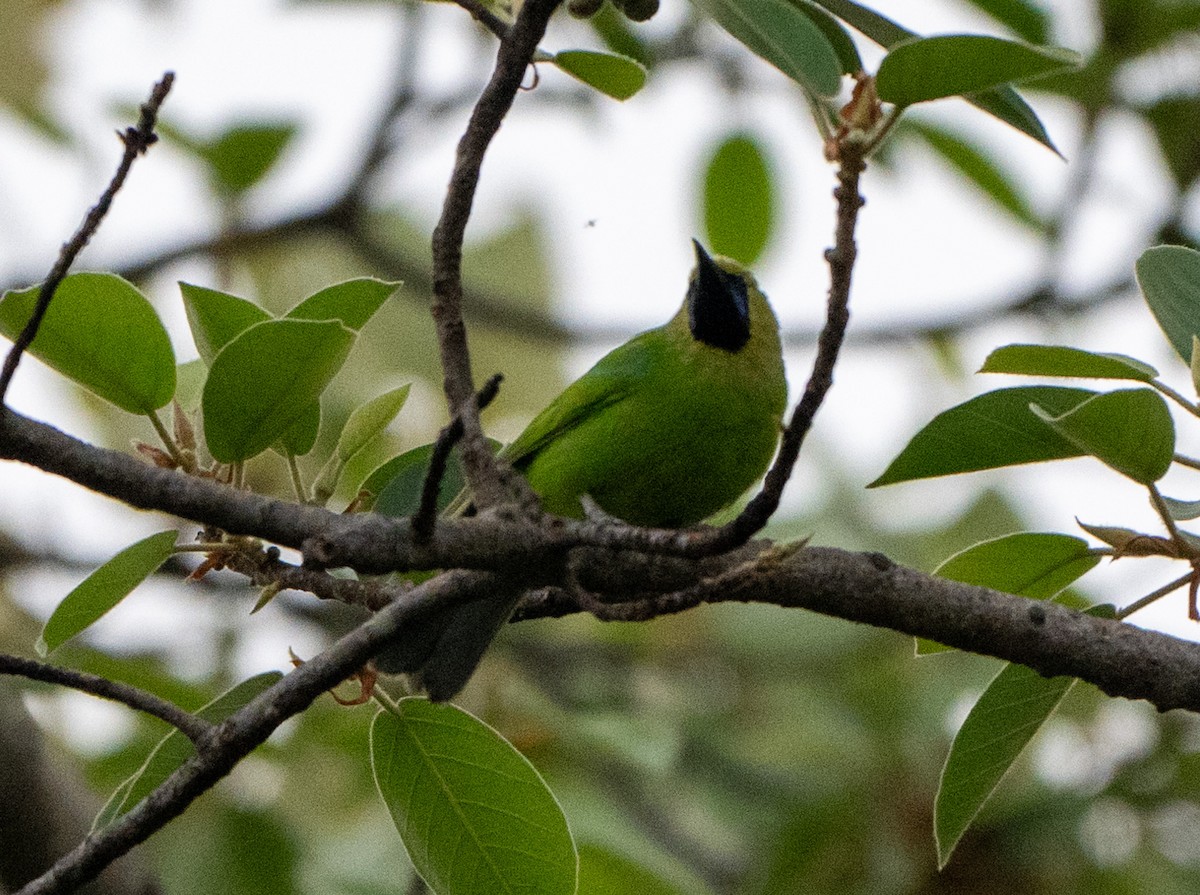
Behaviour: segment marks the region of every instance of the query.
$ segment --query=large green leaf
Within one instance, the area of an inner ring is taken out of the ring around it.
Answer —
[[[939,867],[944,867],[961,837],[1022,751],[1076,681],[1070,677],[1044,678],[1025,666],[1010,663],[1002,669],[974,706],[955,738],[943,770],[935,802],[934,821]]]
[[[982,586],[1035,599],[1046,599],[1054,597],[1100,562],[1100,556],[1092,552],[1086,540],[1064,534],[1023,532],[1008,535],[976,544],[947,559],[933,572],[937,576],[967,584]],[[917,639],[917,652],[920,656],[949,649],[926,639]]]
[[[646,69],[640,62],[622,55],[584,50],[569,50],[556,53],[552,61],[561,70],[610,97],[623,101],[630,98],[642,89],[646,80]]]
[[[1200,252],[1183,246],[1157,246],[1142,253],[1135,265],[1136,277],[1146,302],[1170,342],[1185,363],[1191,363],[1192,337],[1200,334]]]
[[[941,413],[915,435],[879,478],[867,487],[873,487],[905,481],[1008,466],[1081,456],[1088,453],[1054,430],[1029,409],[1031,404],[1059,413],[1065,413],[1097,394],[1090,390],[1050,386],[1031,386],[997,390],[986,393]]]
[[[191,740],[177,729],[163,738],[152,751],[140,769],[117,788],[98,814],[93,824],[93,831],[101,829],[129,810],[160,785],[194,753],[194,746]],[[194,713],[197,717],[214,724],[220,723],[284,677],[280,672],[273,671],[257,675],[238,684],[213,700]]]
[[[402,283],[385,281],[374,278],[357,278],[325,287],[304,300],[287,312],[284,318],[316,320],[336,320],[356,332],[366,324],[387,299],[399,289]]]
[[[1023,532],[1007,535],[974,545],[947,559],[934,573],[939,577],[1036,599],[1052,598],[1100,562],[1100,557],[1092,552],[1086,540],[1065,534]]]
[[[714,251],[751,266],[758,259],[769,241],[775,220],[775,207],[772,173],[763,149],[751,134],[738,133],[726,137],[717,148],[706,168],[703,193],[705,230],[708,243]]]
[[[934,827],[940,868],[945,866],[961,837],[1028,743],[1061,702],[1077,679],[1065,676],[1046,678],[1022,665],[1008,664],[1000,671],[976,703],[956,735],[943,770],[935,803]],[[1098,605],[1087,610],[1087,614],[1110,619],[1116,617],[1112,605]]]
[[[978,372],[1080,378],[1132,380],[1149,383],[1158,376],[1158,371],[1149,365],[1130,357],[1120,354],[1090,352],[1072,347],[1022,344],[1013,344],[996,349],[990,353]]]
[[[1175,439],[1173,420],[1165,401],[1157,392],[1143,388],[1119,390],[1098,395],[1065,412],[1048,411],[1034,404],[1033,411],[1057,432],[1082,450],[1139,483],[1149,485],[1165,475],[1173,459]]]
[[[279,319],[254,324],[226,345],[214,359],[205,386],[202,401],[206,444],[214,459],[224,463],[241,462],[265,450],[289,429],[319,397],[343,363],[353,343],[355,334],[336,320]]]
[[[575,895],[578,863],[575,846],[560,806],[531,763],[492,728],[452,705],[432,703],[420,697],[400,700],[397,713],[379,712],[371,727],[371,759],[377,785],[415,868],[436,895],[521,892],[530,895]]]
[[[944,35],[925,38],[912,38],[895,45],[881,62],[876,79],[876,88],[881,99],[901,107],[942,98],[975,93],[1008,84],[1061,72],[1077,67],[1080,61],[1079,54],[1062,48],[1042,47],[985,35]]]
[[[132,413],[148,414],[170,402],[175,390],[175,358],[168,334],[149,301],[129,282],[111,273],[76,273],[65,278],[58,287],[29,351],[44,363],[122,409]],[[32,316],[41,286],[7,293],[0,300],[0,333],[14,340]]]
[[[61,601],[47,621],[35,646],[38,653],[44,656],[84,630],[113,608],[159,567],[172,553],[176,542],[177,531],[169,530],[152,535],[125,548],[90,574]]]
[[[842,65],[836,50],[820,27],[798,7],[787,0],[693,0],[694,4],[717,21],[722,27],[752,51],[817,96],[833,97],[840,87]]]

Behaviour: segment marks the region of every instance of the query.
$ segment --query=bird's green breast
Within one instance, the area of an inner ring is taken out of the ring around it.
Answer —
[[[540,444],[521,446],[513,458],[551,513],[580,516],[580,495],[589,494],[606,512],[634,524],[674,527],[697,523],[733,502],[764,473],[776,448],[787,397],[777,324],[765,299],[755,288],[751,302],[751,339],[740,351],[730,352],[692,339],[684,311],[665,326],[647,332],[614,350],[561,396],[529,429],[536,434],[540,419],[558,417],[569,424],[547,426],[554,434]]]

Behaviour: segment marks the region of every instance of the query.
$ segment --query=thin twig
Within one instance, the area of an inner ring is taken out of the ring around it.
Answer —
[[[424,479],[419,507],[412,519],[413,541],[418,544],[427,544],[432,536],[436,521],[440,491],[450,453],[463,435],[463,425],[461,416],[456,416],[439,434],[431,452],[428,470]],[[474,404],[478,412],[484,410],[496,397],[503,377],[500,373],[490,377],[476,396]]]
[[[196,743],[208,736],[213,728],[208,722],[151,693],[129,685],[84,672],[7,654],[0,654],[0,674],[17,676],[67,687],[117,702],[160,719],[174,727]]]
[[[506,495],[492,453],[487,446],[472,399],[475,391],[462,308],[462,245],[480,175],[484,156],[521,87],[524,74],[544,34],[550,17],[562,0],[527,0],[500,44],[495,68],[473,111],[457,149],[455,164],[432,243],[434,301],[431,308],[437,331],[449,415],[463,418],[462,452],[466,476],[479,504],[485,507],[501,501]]]
[[[34,340],[56,290],[66,276],[75,259],[97,231],[137,157],[145,152],[157,139],[154,129],[158,111],[172,86],[174,74],[168,70],[154,87],[147,102],[141,106],[138,124],[117,133],[124,146],[124,152],[115,174],[98,201],[88,212],[80,226],[70,240],[62,246],[56,261],[40,289],[32,315],[11,348],[0,371],[0,413],[4,409],[7,390],[22,356]]]
[[[783,491],[795,465],[803,442],[822,403],[833,383],[833,374],[849,322],[849,304],[852,276],[857,254],[855,231],[859,211],[864,202],[859,192],[859,179],[866,166],[860,147],[847,142],[842,154],[838,171],[839,184],[834,193],[837,203],[834,246],[826,252],[830,275],[826,320],[818,340],[816,357],[805,389],[782,436],[778,455],[766,475],[762,489],[733,520],[721,527],[683,536],[683,540],[647,532],[652,540],[674,541],[681,555],[696,557],[721,553],[742,545],[763,529],[779,506]]]

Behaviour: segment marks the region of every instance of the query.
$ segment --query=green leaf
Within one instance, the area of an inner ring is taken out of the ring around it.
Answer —
[[[1149,383],[1158,376],[1158,371],[1149,365],[1130,357],[1120,354],[1090,352],[1070,347],[1021,344],[1013,344],[996,349],[988,357],[978,372],[1082,378],[1131,380]]]
[[[937,576],[962,583],[985,587],[1034,599],[1048,599],[1057,595],[1100,562],[1101,557],[1092,553],[1087,542],[1081,538],[1055,533],[1016,533],[973,545],[949,558],[933,572]],[[917,654],[922,655],[949,649],[926,639],[918,639]]]
[[[882,46],[888,48],[916,35],[912,31],[899,25],[892,20],[852,0],[817,0],[821,6]]]
[[[178,730],[174,730],[163,738],[155,747],[139,770],[120,785],[102,808],[93,823],[92,831],[96,832],[127,812],[160,785],[194,753],[194,747],[190,739]],[[284,677],[280,672],[272,671],[251,677],[230,689],[194,713],[197,717],[214,724],[220,723]]]
[[[411,697],[399,701],[398,713],[379,712],[371,728],[371,759],[377,786],[416,870],[437,895],[476,895],[487,892],[521,892],[530,895],[574,895],[577,881],[577,852],[561,808],[533,765],[496,731],[454,706]]]
[[[348,461],[388,426],[404,406],[412,386],[407,384],[377,396],[354,410],[344,426],[337,445],[336,453],[344,461]]]
[[[812,0],[789,0],[793,5],[810,18],[826,37],[838,57],[843,74],[853,75],[863,71],[863,64],[854,40],[837,19],[817,3]]]
[[[588,843],[579,846],[579,876],[578,895],[654,895],[685,895],[684,890],[672,885],[640,864],[618,853],[594,844]]]
[[[324,504],[333,493],[347,462],[388,426],[402,408],[408,396],[411,386],[405,385],[378,396],[357,408],[352,412],[343,429],[336,447],[312,485],[313,497],[317,503]]]
[[[168,334],[149,301],[130,282],[110,273],[76,273],[65,278],[59,286],[29,350],[36,358],[116,406],[131,413],[148,414],[170,402],[175,390],[175,358]],[[25,290],[9,292],[0,299],[0,333],[15,340],[31,317],[40,291],[40,285]]]
[[[308,454],[314,446],[319,435],[322,413],[319,401],[312,401],[279,437],[278,441],[272,445],[272,449],[285,456],[299,457]]]
[[[985,35],[945,35],[926,38],[912,38],[895,45],[881,62],[876,79],[876,88],[881,99],[901,107],[947,97],[975,93],[1008,84],[1066,71],[1079,66],[1079,54],[1060,48],[1042,47]]]
[[[1192,350],[1190,364],[1189,364],[1193,387],[1193,390],[1200,395],[1200,336],[1193,335],[1192,340]]]
[[[1013,180],[995,159],[991,158],[979,147],[964,137],[943,128],[919,122],[906,122],[905,131],[916,134],[960,173],[1020,223],[1037,230],[1043,229],[1044,225],[1032,207],[1026,200]]]
[[[934,808],[934,821],[939,867],[944,867],[961,837],[1017,758],[1076,681],[1070,677],[1044,678],[1024,665],[1008,664],[993,680],[973,708],[955,738],[942,773]]]
[[[62,600],[48,619],[35,646],[39,655],[44,656],[91,625],[113,608],[159,567],[173,553],[178,532],[171,530],[158,533],[141,540],[124,549],[94,571]]]
[[[1062,158],[1062,155],[1050,138],[1038,116],[1025,100],[1012,87],[1003,86],[990,90],[984,91],[964,97],[968,102],[1032,138]]]
[[[561,70],[612,98],[623,101],[638,93],[645,84],[647,72],[642,64],[626,56],[587,50],[569,50],[556,53],[552,61]]]
[[[429,444],[411,450],[388,461],[372,473],[363,484],[361,489],[376,496],[367,507],[383,515],[397,517],[410,516],[418,510],[423,485],[428,473],[433,446]],[[438,511],[446,509],[466,484],[456,447],[450,454],[439,492]]]
[[[1098,395],[1067,411],[1057,413],[1043,409],[1034,400],[1032,410],[1057,432],[1088,454],[1097,458],[1115,470],[1141,484],[1150,485],[1165,475],[1173,459],[1175,438],[1173,421],[1165,401],[1158,393],[1148,389],[1139,388],[1119,390]]]
[[[1044,42],[1050,36],[1050,19],[1046,11],[1028,0],[969,0],[973,5],[1009,28],[1024,40],[1035,44]]]
[[[713,250],[751,266],[761,255],[769,240],[775,221],[775,208],[772,173],[763,150],[752,135],[739,133],[728,137],[718,146],[705,171],[704,188],[704,217],[707,240]]]
[[[343,363],[353,343],[355,334],[336,320],[325,321],[282,319],[256,323],[228,343],[213,360],[202,398],[206,444],[213,458],[223,463],[239,462],[259,454],[283,435],[319,397]]]
[[[1136,277],[1146,302],[1169,341],[1186,364],[1190,362],[1193,336],[1200,335],[1200,252],[1183,246],[1157,246],[1142,253],[1135,265]]]
[[[1153,127],[1166,166],[1175,181],[1178,193],[1185,193],[1200,174],[1200,143],[1194,137],[1200,130],[1200,96],[1191,93],[1184,95],[1167,96],[1140,110],[1141,114]]]
[[[985,587],[1034,599],[1047,599],[1055,596],[1099,563],[1102,558],[1092,553],[1085,539],[1062,534],[1023,532],[1008,535],[974,545],[949,558],[933,572],[937,576],[962,583]]]
[[[1060,155],[1037,116],[1025,101],[1011,87],[1003,86],[965,97],[971,104],[1015,128]],[[822,6],[882,46],[889,49],[904,41],[919,35],[901,26],[886,17],[851,0],[818,0]]]
[[[695,5],[714,19],[728,32],[752,51],[817,96],[834,97],[840,86],[842,66],[835,48],[813,19],[787,0],[692,0]]]
[[[1092,390],[1051,386],[1031,386],[996,390],[979,396],[939,414],[914,437],[879,478],[867,486],[874,487],[906,481],[1022,464],[1082,456],[1088,453],[1055,431],[1029,409],[1032,403],[1059,413],[1065,413],[1097,394]]]
[[[631,58],[645,65],[649,65],[653,60],[653,50],[640,35],[629,20],[610,3],[606,3],[588,20],[606,47],[614,53]]]
[[[216,356],[227,343],[252,325],[272,318],[268,312],[252,302],[234,295],[205,287],[179,282],[189,326],[199,354],[205,365],[210,366]]]
[[[214,184],[222,192],[235,195],[244,192],[259,182],[272,168],[297,131],[296,125],[289,123],[270,124],[245,124],[231,127],[210,143],[195,146],[195,151],[208,163]]]
[[[375,278],[357,278],[326,287],[299,303],[284,316],[288,319],[336,320],[357,333],[371,318],[388,298],[398,290],[403,283],[383,281]]]

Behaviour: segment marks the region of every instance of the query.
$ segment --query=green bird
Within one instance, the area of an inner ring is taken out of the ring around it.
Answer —
[[[606,514],[637,525],[674,528],[696,524],[731,504],[764,474],[776,450],[788,397],[777,318],[749,270],[729,258],[711,256],[694,240],[696,259],[682,307],[665,325],[639,334],[606,355],[543,410],[501,455],[525,476],[549,513],[582,518],[585,494]],[[377,663],[383,671],[417,673],[424,690],[437,702],[451,698],[466,684],[491,640],[511,615],[515,599],[498,597],[468,603],[414,625],[399,644],[381,655]]]

